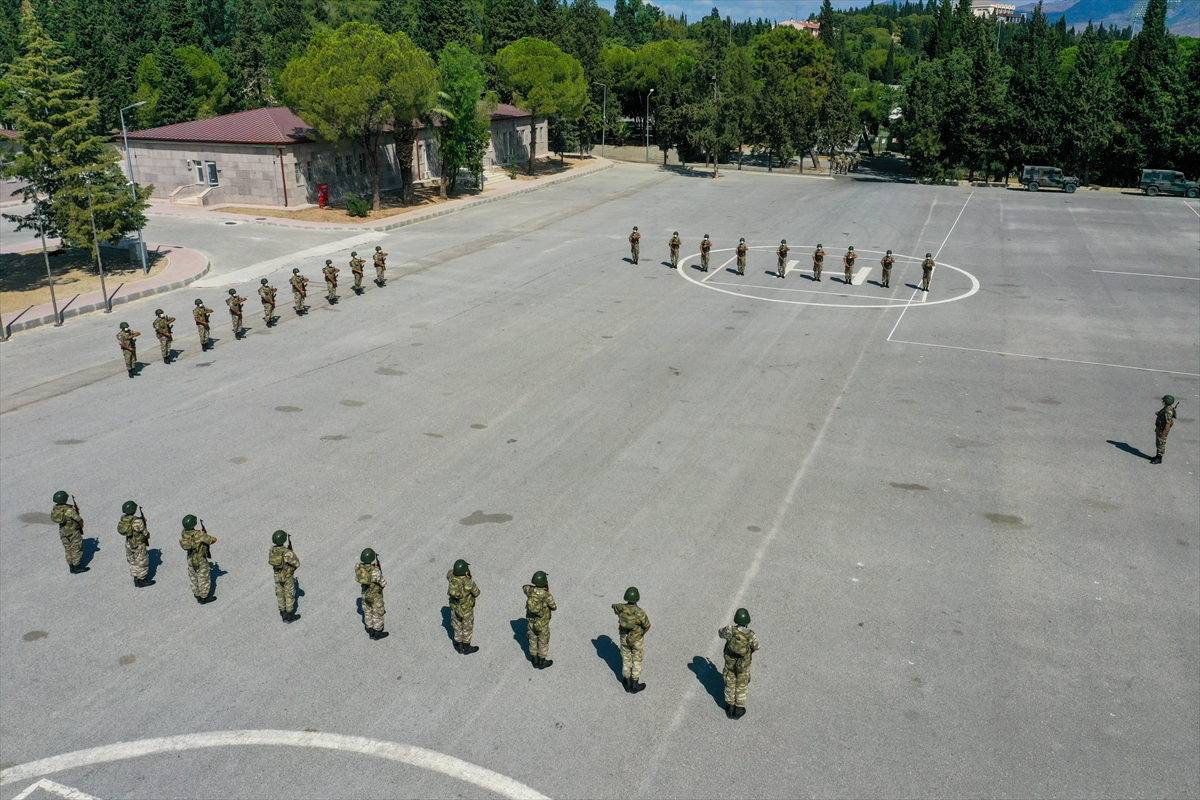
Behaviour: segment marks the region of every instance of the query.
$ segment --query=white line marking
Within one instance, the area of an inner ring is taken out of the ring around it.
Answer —
[[[1090,270],[1093,272],[1100,273],[1148,277],[1165,278],[1169,278],[1187,280],[1200,281],[1199,277],[1165,275],[1134,272],[1126,272],[1103,270]]]
[[[1197,211],[1197,209],[1189,203],[1185,203],[1186,206],[1190,209],[1198,216],[1200,216],[1200,211]]]
[[[1122,365],[1100,362],[1095,362],[1062,358],[1041,356],[947,345],[930,343],[924,343],[889,339],[893,343],[935,347],[998,355],[1077,364],[1109,367],[1166,374],[1172,374],[1193,377],[1200,377],[1200,373],[1193,373]]]
[[[974,193],[975,192],[971,192],[943,241],[936,253],[932,256],[935,261],[944,247],[957,224]],[[889,335],[885,341],[891,341],[891,338],[908,308],[911,304],[913,299],[917,296],[919,291],[922,295],[922,303],[927,302],[927,293],[917,289],[913,293],[901,314],[898,318]],[[934,305],[941,301],[936,301],[933,303],[927,305]],[[979,286],[976,282],[975,287]],[[971,280],[975,280],[973,276]],[[958,268],[950,267],[954,269]]]
[[[933,256],[934,261],[940,256],[940,253],[946,244],[967,206],[974,192],[971,192],[947,234],[941,245]]]
[[[915,289],[912,296],[910,297],[908,302],[906,303],[902,312],[898,317],[892,329],[889,333],[889,335],[885,341],[892,341],[891,338],[901,321],[912,301],[921,290],[919,289]]]
[[[100,800],[98,798],[73,788],[62,785],[48,779],[43,778],[30,786],[14,797],[13,800],[24,800],[37,790],[41,789],[49,793],[58,795],[68,800]]]
[[[549,800],[544,795],[511,778],[451,756],[418,747],[368,738],[327,733],[278,730],[238,730],[192,734],[119,743],[68,753],[0,770],[0,785],[82,767],[156,754],[225,746],[285,746],[319,748],[373,756],[437,772],[508,798],[526,798],[530,800]]]
[[[192,283],[192,287],[203,288],[221,287],[255,280],[268,275],[281,268],[293,266],[297,262],[306,259],[335,253],[382,239],[390,234],[380,231],[365,231],[354,236],[320,245],[283,256],[257,263],[253,265],[226,273],[208,276]]]
[[[727,266],[731,263],[736,259],[736,255],[722,264],[717,270],[711,272],[710,275],[703,279],[702,282],[707,280],[712,277],[714,277],[719,273],[723,272]]]
[[[864,285],[873,267],[869,266],[860,269],[852,275],[851,284],[857,286]]]

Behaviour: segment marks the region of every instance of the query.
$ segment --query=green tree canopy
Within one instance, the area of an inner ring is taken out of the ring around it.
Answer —
[[[576,59],[564,53],[555,44],[530,37],[526,37],[500,50],[494,59],[500,81],[512,91],[514,102],[531,113],[530,145],[528,170],[531,175],[535,168],[535,129],[537,118],[556,115],[573,122],[584,113],[588,99],[588,88],[581,65]]]
[[[437,59],[441,88],[431,115],[435,116],[433,129],[437,140],[441,167],[440,189],[443,198],[454,190],[460,169],[464,168],[471,174],[478,176],[483,172],[483,159],[490,141],[490,113],[495,107],[494,99],[485,96],[486,80],[482,59],[458,43],[449,43]]]

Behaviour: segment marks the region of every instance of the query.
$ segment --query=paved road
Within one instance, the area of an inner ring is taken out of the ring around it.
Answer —
[[[18,334],[0,348],[0,755],[5,767],[75,750],[150,737],[242,729],[314,730],[424,747],[503,774],[549,796],[1039,795],[1194,796],[1200,792],[1200,469],[1200,247],[1195,203],[1120,195],[1028,193],[732,175],[716,181],[621,165],[603,174],[399,231],[382,240],[397,279],[328,308],[314,291],[312,314],[267,330],[250,315],[251,335],[201,355],[184,315],[192,289],[120,310],[146,332],[156,305],[180,316],[181,360],[164,367],[146,340],[141,378],[127,380],[116,358],[112,316]],[[252,745],[152,756],[55,773],[49,778],[98,796],[478,796],[487,790],[442,772],[331,750]],[[721,246],[791,242],[801,271],[779,282],[771,249],[754,252],[746,278],[663,267],[666,238],[677,228],[692,253],[706,231]],[[761,639],[747,717],[732,723],[721,713],[718,630],[744,604]],[[651,619],[643,694],[622,692],[611,603],[636,584]],[[915,297],[916,263],[904,260],[887,291],[872,282],[844,288],[836,259],[846,245],[939,259],[929,300]],[[443,624],[444,574],[457,556],[469,559],[481,587],[474,656],[456,655]],[[551,670],[533,671],[524,659],[520,585],[544,568],[556,598]],[[88,574],[68,575],[47,511],[57,488],[74,491],[100,545]],[[195,512],[217,538],[217,603],[198,607],[188,594],[177,520]],[[158,558],[157,586],[134,590],[114,527],[124,499],[145,505]],[[373,643],[361,630],[352,565],[363,546],[379,550],[387,579],[389,639]],[[299,623],[279,623],[266,560],[270,532],[287,528],[301,557]],[[1152,415],[1165,392],[1181,401],[1165,464],[1151,467]],[[821,285],[806,279],[807,247],[820,240],[832,257]],[[634,223],[644,232],[641,264],[628,263],[625,237]],[[224,249],[261,232],[246,224],[222,232]],[[8,799],[34,781],[0,786]]]

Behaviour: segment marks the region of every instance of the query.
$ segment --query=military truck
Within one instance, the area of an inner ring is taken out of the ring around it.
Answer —
[[[1139,186],[1147,196],[1156,196],[1160,194],[1181,195],[1191,198],[1200,197],[1200,183],[1187,181],[1184,173],[1175,170],[1153,169],[1142,169]]]
[[[1077,189],[1080,182],[1077,177],[1065,176],[1060,168],[1048,166],[1033,166],[1025,165],[1023,169],[1021,183],[1026,186],[1027,190],[1033,192],[1043,187],[1052,188],[1059,188],[1066,193],[1074,193]]]

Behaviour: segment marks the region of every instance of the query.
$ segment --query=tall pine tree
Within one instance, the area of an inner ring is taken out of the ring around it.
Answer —
[[[1095,168],[1099,166],[1108,154],[1114,131],[1114,107],[1115,91],[1114,72],[1109,61],[1107,48],[1101,43],[1097,34],[1090,25],[1079,39],[1075,64],[1067,79],[1068,115],[1067,119],[1068,145],[1066,152],[1072,155],[1073,167],[1079,170],[1084,185],[1089,184]]]
[[[1125,54],[1122,82],[1122,106],[1120,112],[1122,134],[1119,144],[1125,163],[1124,180],[1132,182],[1141,168],[1168,168],[1175,165],[1176,125],[1181,109],[1182,88],[1177,61],[1177,44],[1165,27],[1166,0],[1148,0],[1142,30],[1134,37]]]

